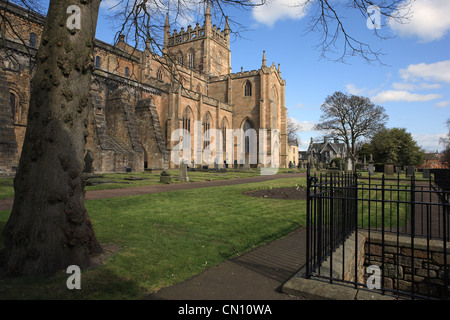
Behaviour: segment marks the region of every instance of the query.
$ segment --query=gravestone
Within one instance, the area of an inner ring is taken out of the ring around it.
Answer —
[[[94,158],[91,151],[89,150],[88,150],[85,157],[84,156],[84,161],[85,165],[84,170],[85,173],[91,173],[93,172],[93,168],[92,164],[94,160]]]
[[[370,176],[374,175],[374,167],[373,163],[369,163],[368,169],[369,175]]]
[[[414,176],[415,171],[415,167],[413,166],[410,166],[406,167],[406,177],[410,177]]]
[[[347,171],[353,171],[353,163],[351,158],[348,158],[347,165]]]
[[[167,171],[163,170],[160,175],[160,182],[163,183],[170,184],[171,180],[171,175]]]
[[[384,174],[389,176],[394,175],[394,165],[392,164],[385,164],[384,167]]]
[[[396,166],[395,168],[395,172],[397,175],[401,173],[401,167]]]
[[[423,169],[423,178],[425,179],[429,179],[430,177],[430,170],[428,169]]]
[[[187,174],[187,164],[183,163],[181,164],[180,165],[180,170],[179,177],[179,181],[184,182],[188,182],[189,180],[189,178]]]
[[[249,160],[249,156],[247,154],[245,157],[245,161],[242,168],[244,170],[249,170],[250,168]]]

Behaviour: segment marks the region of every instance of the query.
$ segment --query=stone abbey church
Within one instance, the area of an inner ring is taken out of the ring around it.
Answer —
[[[277,132],[279,144],[278,149],[280,167],[287,167],[289,163],[286,121],[287,115],[285,104],[285,82],[282,78],[279,65],[267,65],[263,52],[260,70],[231,72],[230,28],[227,22],[223,30],[212,24],[209,4],[205,8],[204,25],[189,26],[172,31],[167,17],[164,29],[163,57],[153,53],[148,46],[143,50],[138,50],[127,44],[121,35],[114,46],[96,39],[95,46],[95,67],[91,88],[91,103],[86,150],[86,158],[93,172],[110,172],[141,171],[145,169],[164,169],[178,167],[171,159],[171,151],[180,142],[171,140],[171,133],[181,128],[191,132],[195,123],[201,123],[202,130],[215,129],[225,133],[227,129],[265,129],[270,140],[270,132]],[[34,57],[38,48],[45,17],[28,11],[20,7],[0,1],[0,12],[19,27],[22,40],[15,34],[7,31],[1,33],[0,108],[0,171],[13,172],[17,168],[26,129],[31,81],[35,64]],[[224,154],[226,135],[215,150],[216,154]],[[236,152],[233,159],[222,157],[230,165],[236,164]],[[271,155],[271,144],[268,140],[267,154]],[[258,161],[255,166],[268,166]],[[239,144],[233,139],[233,147]],[[180,75],[182,80],[178,80],[175,75]],[[191,153],[193,160],[195,153],[193,149]]]

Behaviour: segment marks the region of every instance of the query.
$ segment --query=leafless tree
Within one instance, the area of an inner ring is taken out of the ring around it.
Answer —
[[[299,0],[299,3],[295,6],[307,11],[310,19],[309,25],[306,31],[320,34],[321,40],[316,48],[320,50],[321,54],[321,58],[326,58],[333,54],[338,56],[332,60],[342,62],[346,62],[350,56],[359,56],[365,61],[369,63],[377,62],[383,64],[380,58],[383,53],[380,49],[374,49],[366,39],[362,40],[349,30],[349,24],[346,19],[359,13],[366,22],[371,20],[374,22],[373,33],[374,37],[386,40],[393,37],[380,31],[385,30],[389,30],[389,28],[384,28],[387,22],[392,20],[398,23],[407,23],[412,16],[411,5],[416,0],[351,0],[345,1],[323,0]],[[375,16],[380,17],[375,21],[373,20]],[[375,27],[375,23],[380,24]]]
[[[356,160],[357,152],[357,141],[363,137],[368,138],[372,136],[377,132],[383,128],[388,118],[383,107],[373,104],[368,98],[352,95],[347,95],[341,92],[336,92],[332,95],[327,97],[321,108],[322,114],[318,123],[313,129],[326,132],[330,137],[336,137],[345,143],[349,154],[352,160]]]
[[[298,132],[302,129],[300,125],[301,124],[296,123],[292,118],[288,117],[287,120],[287,131],[288,143],[291,145],[297,145],[297,147],[299,143],[299,139]]]

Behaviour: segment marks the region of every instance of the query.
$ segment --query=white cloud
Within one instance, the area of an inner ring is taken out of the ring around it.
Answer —
[[[413,139],[417,142],[418,145],[422,147],[425,151],[429,152],[433,152],[437,150],[441,149],[441,147],[439,143],[439,139],[446,136],[446,133],[443,133],[439,134],[412,134]]]
[[[357,88],[354,84],[347,84],[346,87],[347,92],[353,95],[363,95],[365,94],[367,89],[365,88],[360,88],[362,89]]]
[[[413,36],[417,37],[424,42],[428,42],[441,39],[447,34],[450,29],[450,19],[448,18],[450,15],[450,1],[446,0],[417,0],[412,2],[409,15],[406,8],[403,8],[397,11],[398,16],[406,15],[410,16],[410,21],[402,24],[390,19],[389,24],[392,29],[399,35],[409,37]]]
[[[406,81],[410,80],[415,81],[419,79],[423,79],[429,81],[443,82],[450,83],[450,60],[446,60],[438,62],[429,64],[423,63],[418,64],[410,65],[405,69],[400,69],[399,73],[402,78]]]
[[[309,121],[303,120],[305,121],[300,121],[292,117],[290,118],[296,126],[300,127],[300,131],[299,129],[298,132],[304,132],[311,131],[313,128],[315,124],[315,122],[313,121]]]
[[[440,94],[417,94],[411,93],[407,91],[387,90],[379,93],[375,96],[370,99],[375,103],[383,103],[391,101],[396,101],[417,102],[424,102],[440,98],[443,96]]]
[[[418,84],[399,82],[393,82],[392,87],[396,90],[403,90],[412,91],[416,90],[433,89],[437,89],[442,88],[442,85],[437,83],[422,83]]]
[[[450,105],[450,100],[444,100],[446,101],[441,101],[437,103],[436,104],[435,106],[439,108],[444,108]]]
[[[275,23],[277,21],[285,19],[299,19],[303,18],[306,14],[306,9],[305,5],[310,1],[304,0],[274,0],[268,1],[264,5],[255,7],[252,12],[253,18],[258,22],[272,27]]]

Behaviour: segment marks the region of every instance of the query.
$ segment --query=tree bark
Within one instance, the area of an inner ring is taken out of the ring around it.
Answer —
[[[77,265],[82,269],[89,265],[90,256],[102,252],[101,247],[96,239],[90,219],[84,205],[85,193],[83,175],[83,160],[88,124],[87,119],[90,102],[89,95],[93,66],[94,40],[99,7],[101,0],[51,0],[37,56],[36,72],[31,84],[31,95],[27,128],[17,174],[14,181],[15,195],[12,211],[3,233],[5,240],[5,269],[8,274],[17,275],[52,274],[71,265]],[[80,28],[75,28],[67,20],[74,18],[73,13],[66,13],[69,5],[76,5],[80,10]]]

